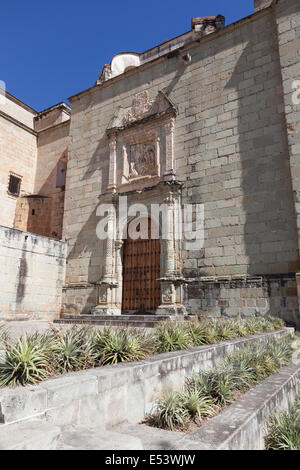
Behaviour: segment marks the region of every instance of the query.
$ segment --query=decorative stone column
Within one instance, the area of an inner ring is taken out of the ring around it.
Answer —
[[[99,304],[91,310],[93,315],[121,315],[121,306],[118,300],[117,291],[119,284],[118,276],[116,270],[116,261],[119,255],[117,249],[118,245],[116,241],[116,214],[114,197],[111,195],[112,210],[110,210],[107,216],[107,237],[105,241],[104,266],[103,278],[99,283]]]
[[[174,156],[174,138],[175,122],[175,118],[171,117],[165,126],[166,140],[166,167],[164,175],[164,180],[173,180],[175,179]]]
[[[177,240],[176,234],[178,233],[178,228],[174,227],[176,223],[182,219],[176,216],[175,212],[181,210],[180,197],[180,192],[181,186],[176,186],[170,190],[168,195],[164,201],[167,205],[166,214],[166,221],[167,229],[163,234],[163,238],[162,242],[163,250],[164,272],[163,277],[159,279],[161,286],[161,304],[157,309],[156,314],[161,315],[186,315],[186,308],[182,305],[183,293],[182,285],[183,285],[185,281],[181,272],[181,266],[178,265],[178,261],[180,257],[176,251],[181,250],[180,240]]]
[[[110,151],[109,168],[108,183],[107,190],[113,192],[117,191],[116,190],[116,170],[117,148],[117,137],[115,133],[112,133],[109,137],[109,147]]]

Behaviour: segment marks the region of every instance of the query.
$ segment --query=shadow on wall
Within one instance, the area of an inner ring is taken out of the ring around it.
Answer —
[[[96,227],[99,219],[96,215],[96,207],[78,234],[74,245],[72,246],[67,259],[67,265],[69,262],[72,266],[72,261],[76,261],[76,268],[70,269],[68,280],[71,284],[77,284],[81,281],[80,276],[88,281],[86,289],[72,287],[71,291],[76,293],[74,294],[76,301],[68,302],[70,290],[66,286],[65,298],[66,300],[63,306],[63,312],[72,314],[85,313],[90,313],[91,309],[98,304],[98,284],[102,276],[103,264],[103,242],[97,238]],[[76,276],[72,277],[73,271],[76,271]]]
[[[28,271],[28,267],[26,259],[26,245],[27,237],[25,236],[22,248],[22,254],[18,271],[17,283],[16,300],[17,307],[20,308],[23,300],[25,296],[27,277]]]
[[[232,89],[236,92],[241,94],[237,111],[238,131],[238,142],[241,176],[241,188],[237,192],[237,214],[239,204],[243,208],[244,218],[239,225],[241,232],[237,232],[236,237],[242,235],[245,248],[244,253],[236,253],[238,264],[247,265],[247,272],[251,275],[259,275],[267,273],[294,273],[299,267],[297,239],[297,232],[293,201],[285,118],[282,105],[283,101],[281,85],[281,73],[275,40],[270,56],[266,56],[265,72],[260,72],[261,67],[257,69],[257,76],[254,69],[247,64],[247,58],[253,54],[253,45],[250,40],[238,61],[231,78],[226,85],[226,89]],[[251,77],[245,91],[241,88],[240,84],[247,76]],[[267,40],[271,32],[267,29],[265,35]]]

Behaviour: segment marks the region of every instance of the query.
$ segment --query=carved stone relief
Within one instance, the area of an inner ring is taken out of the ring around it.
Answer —
[[[108,190],[115,188],[122,191],[134,189],[141,189],[145,186],[156,184],[161,180],[174,180],[174,161],[173,148],[174,126],[176,110],[172,103],[163,93],[159,92],[155,100],[150,100],[147,90],[134,96],[131,107],[125,108],[118,108],[107,129],[110,145],[110,173],[115,172],[109,176],[110,184]]]

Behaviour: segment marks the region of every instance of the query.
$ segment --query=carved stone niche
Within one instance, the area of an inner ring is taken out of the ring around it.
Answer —
[[[131,106],[127,108],[118,108],[107,129],[107,133],[109,140],[110,156],[108,192],[122,192],[141,189],[147,186],[153,186],[162,181],[174,180],[175,176],[174,151],[174,129],[176,109],[172,102],[160,91],[155,100],[149,100],[149,92],[145,91],[135,95]]]

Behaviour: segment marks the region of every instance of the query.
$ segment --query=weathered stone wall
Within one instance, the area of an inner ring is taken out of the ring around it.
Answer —
[[[5,227],[0,226],[0,319],[28,319],[51,320],[58,318],[61,306],[61,295],[65,272],[66,243]]]
[[[189,311],[200,316],[252,316],[260,314],[265,315],[276,315],[284,319],[287,323],[296,326],[300,330],[299,306],[297,293],[296,278],[294,274],[283,274],[281,275],[275,275],[263,276],[259,278],[235,278],[231,279],[219,278],[211,279],[202,278],[189,284],[187,291]]]
[[[21,194],[29,194],[33,192],[36,166],[37,150],[37,138],[33,128],[33,113],[18,105],[7,96],[0,110],[0,153],[1,157],[0,180],[0,224],[13,228],[17,199],[17,197],[8,194],[8,185],[10,172],[22,178],[21,187]],[[19,121],[13,122],[7,116],[10,112],[12,119],[19,119]]]
[[[45,236],[49,236],[51,233],[51,222],[52,204],[52,200],[50,197],[40,196],[26,196],[18,198],[17,203],[15,216],[14,229],[20,230]]]
[[[196,251],[183,251],[184,276],[197,282],[204,276],[254,276],[295,273],[299,267],[299,256],[290,167],[280,59],[277,41],[277,28],[274,5],[186,46],[180,53],[167,55],[92,88],[72,98],[72,111],[70,160],[68,166],[64,234],[70,240],[66,284],[82,286],[76,290],[77,304],[67,288],[64,301],[73,311],[86,311],[97,290],[93,285],[101,280],[103,269],[103,245],[96,237],[98,195],[105,191],[108,181],[109,150],[106,129],[118,106],[129,107],[136,93],[147,90],[152,100],[161,89],[177,107],[178,111],[175,124],[175,142],[176,178],[184,182],[183,203],[204,203],[205,217],[205,241],[203,249]],[[191,54],[191,63],[186,65],[180,56],[185,53]],[[282,0],[283,5],[288,3],[298,8],[297,0]],[[265,312],[267,307],[261,301],[260,311]],[[193,296],[187,306],[194,309]],[[197,304],[200,314],[202,306]],[[260,299],[266,300],[265,294]]]
[[[62,237],[63,217],[65,193],[65,181],[68,156],[69,130],[69,119],[53,127],[49,127],[40,131],[38,137],[38,151],[37,166],[34,190],[35,193],[51,198],[50,225],[49,231],[46,235],[54,238],[61,239]],[[41,219],[41,223],[44,221]]]
[[[298,242],[300,248],[300,91],[300,68],[299,64],[300,58],[300,7],[298,2],[290,1],[288,2],[279,2],[276,6],[275,10],[278,36],[278,49],[280,58],[283,95],[283,106],[285,115],[290,168],[293,193],[293,200],[296,219]],[[300,278],[298,273],[296,277],[298,286],[298,296],[300,300]]]
[[[63,222],[65,179],[68,155],[68,149],[70,110],[68,105],[60,103],[40,113],[36,112],[16,98],[7,93],[5,99],[1,100],[0,107],[0,152],[1,158],[0,181],[0,224],[35,233],[61,239]],[[10,172],[21,178],[21,186],[20,197],[8,194],[8,185]],[[42,199],[33,201],[25,200],[24,196],[36,194],[50,198],[49,204],[43,204]]]

